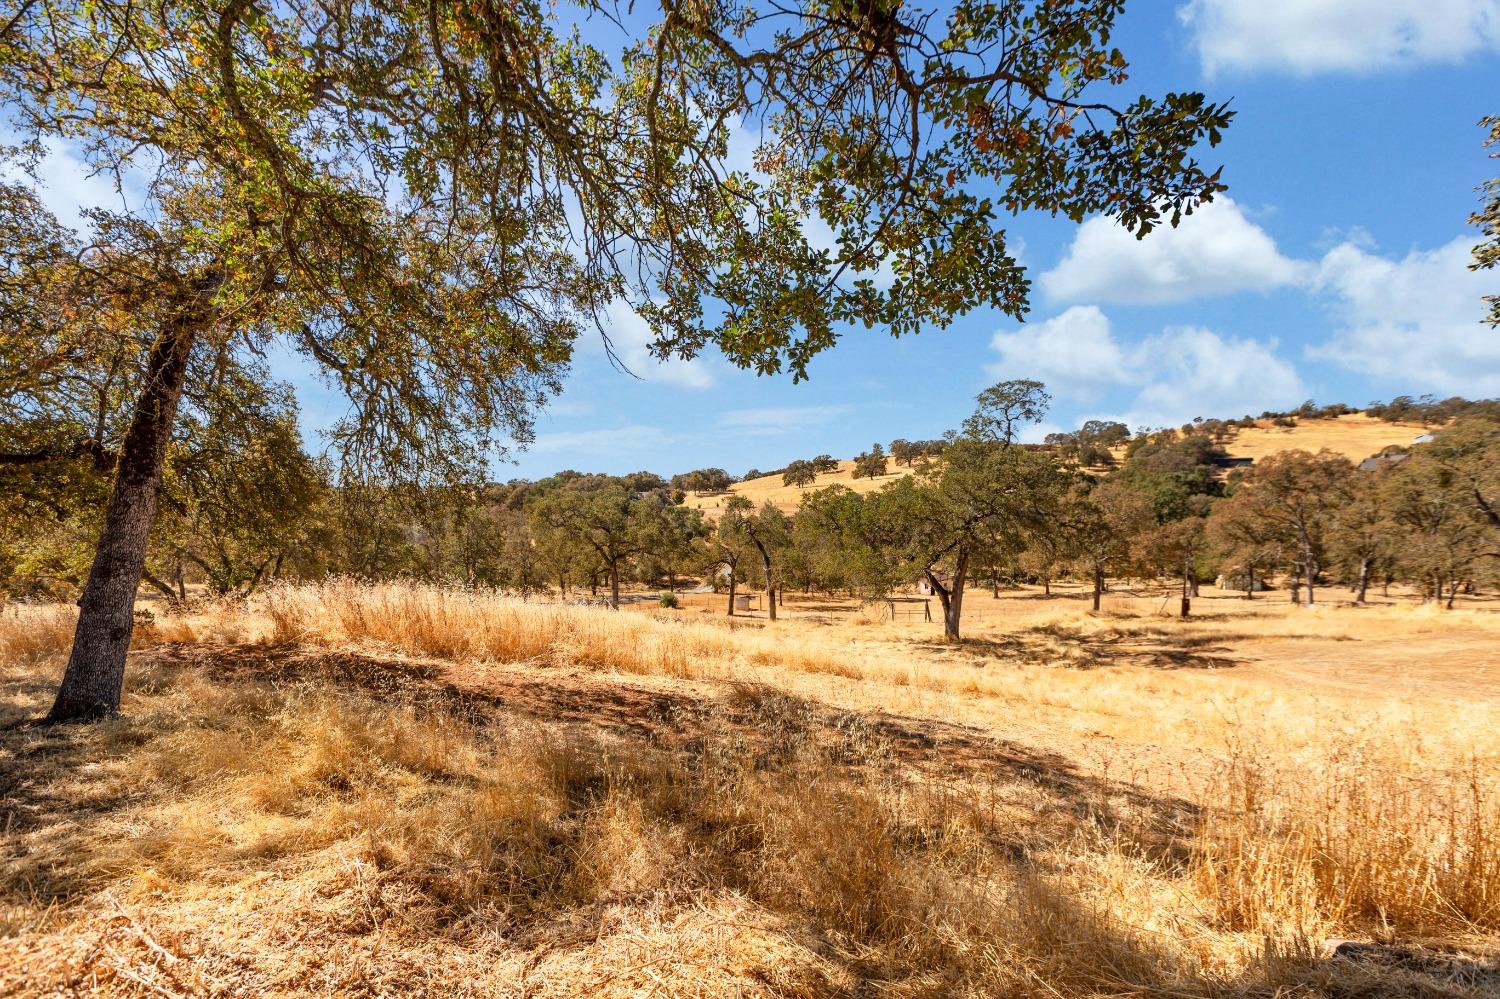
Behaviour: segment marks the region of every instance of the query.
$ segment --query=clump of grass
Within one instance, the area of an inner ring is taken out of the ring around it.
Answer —
[[[44,605],[0,604],[0,664],[30,665],[58,657],[70,648],[77,617],[76,609],[70,606],[54,604]]]
[[[1397,765],[1400,750],[1356,742],[1311,765],[1236,756],[1214,782],[1196,846],[1195,877],[1228,926],[1255,932],[1283,931],[1290,925],[1311,934],[1337,927],[1418,935],[1500,932],[1500,774],[1472,759],[1442,771]]]

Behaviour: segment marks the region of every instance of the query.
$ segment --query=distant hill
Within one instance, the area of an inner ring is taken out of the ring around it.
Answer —
[[[1390,422],[1359,413],[1352,413],[1333,419],[1300,419],[1294,427],[1277,427],[1266,421],[1258,421],[1257,427],[1238,430],[1224,445],[1231,457],[1240,457],[1258,460],[1276,452],[1298,449],[1314,452],[1325,448],[1342,454],[1357,463],[1392,445],[1408,446],[1418,437],[1433,428],[1417,422]]]
[[[716,518],[731,495],[743,495],[758,506],[768,500],[784,512],[793,513],[798,507],[802,497],[814,490],[836,484],[845,486],[857,492],[868,492],[877,490],[898,477],[912,473],[909,467],[889,462],[890,474],[876,478],[853,478],[854,460],[841,460],[837,470],[819,474],[814,484],[805,488],[784,485],[781,472],[736,483],[728,493],[700,495],[689,493],[685,501],[685,505],[703,510],[708,517]]]
[[[1357,463],[1391,446],[1409,446],[1414,439],[1433,428],[1418,422],[1391,422],[1356,412],[1333,418],[1299,418],[1294,427],[1275,426],[1271,420],[1259,420],[1254,428],[1234,428],[1223,445],[1231,458],[1259,460],[1277,452],[1300,449],[1312,452],[1327,449],[1344,455]],[[891,473],[877,478],[852,478],[853,460],[842,460],[837,470],[820,474],[814,484],[806,488],[784,485],[780,473],[735,483],[727,493],[700,495],[689,493],[684,504],[703,510],[709,518],[716,518],[731,495],[743,495],[758,506],[768,500],[787,513],[795,512],[803,496],[815,489],[838,484],[862,493],[876,490],[900,476],[910,474],[911,468],[890,463]],[[1123,458],[1125,447],[1115,449],[1116,457]]]

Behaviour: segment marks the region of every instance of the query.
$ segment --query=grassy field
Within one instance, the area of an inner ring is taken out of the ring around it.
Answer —
[[[1188,622],[1169,617],[1163,595],[1117,588],[1097,615],[1073,589],[971,595],[969,643],[942,645],[937,624],[883,621],[880,605],[794,594],[774,626],[756,615],[726,619],[705,595],[675,613],[638,605],[624,613],[425,588],[340,584],[273,591],[251,607],[211,607],[144,627],[132,659],[124,718],[91,729],[8,727],[0,737],[5,806],[0,874],[0,994],[708,996],[1487,996],[1500,988],[1500,783],[1500,605],[1475,599],[1446,614],[1402,598],[1372,607],[1294,608],[1280,598],[1206,594]],[[42,712],[69,638],[70,609],[32,607],[0,618],[1,725]]]
[[[1270,421],[1261,421],[1256,428],[1236,430],[1224,446],[1231,456],[1259,460],[1279,451],[1299,449],[1315,452],[1327,448],[1358,462],[1391,445],[1410,445],[1413,439],[1431,429],[1419,424],[1386,422],[1356,412],[1334,419],[1301,420],[1295,428],[1274,427]],[[728,493],[703,495],[689,494],[685,502],[715,520],[731,495],[743,495],[758,506],[767,501],[788,513],[794,513],[808,490],[838,484],[862,493],[877,490],[900,475],[910,474],[911,468],[890,464],[890,474],[876,478],[853,479],[853,460],[840,461],[837,471],[821,474],[812,487],[784,486],[780,475],[759,477],[734,484]],[[1116,456],[1123,459],[1124,451],[1121,447]]]

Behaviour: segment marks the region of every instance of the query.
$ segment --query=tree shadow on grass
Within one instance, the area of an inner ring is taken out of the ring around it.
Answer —
[[[1223,643],[1227,636],[1200,636],[1163,634],[1089,634],[1060,625],[1041,625],[999,637],[968,637],[957,643],[914,641],[912,645],[926,652],[961,657],[979,666],[996,660],[1036,665],[1086,669],[1125,665],[1159,669],[1227,669],[1238,665],[1242,661],[1228,654],[1233,650]]]

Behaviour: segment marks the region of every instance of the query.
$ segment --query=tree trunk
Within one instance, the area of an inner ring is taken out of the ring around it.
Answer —
[[[1362,605],[1366,602],[1366,598],[1369,580],[1370,560],[1368,557],[1361,560],[1356,592],[1356,602]]]
[[[143,573],[143,580],[148,584],[166,596],[169,606],[176,604],[179,599],[177,594],[170,585],[146,569]]]
[[[732,617],[735,612],[736,582],[734,567],[730,565],[727,614]]]
[[[962,605],[966,582],[968,555],[965,549],[960,548],[955,566],[955,571],[950,590],[950,595],[944,616],[944,640],[955,642],[961,641],[960,626]]]
[[[1304,580],[1303,580],[1306,590],[1306,599],[1305,604],[1310,607],[1314,605],[1315,600],[1314,587],[1314,583],[1318,569],[1317,564],[1313,561],[1309,560],[1303,572]]]
[[[1293,604],[1300,603],[1301,579],[1301,567],[1299,565],[1294,568],[1290,586],[1290,599]]]
[[[1044,575],[1042,579],[1044,592],[1044,596],[1050,596],[1050,576]]]
[[[1181,589],[1180,617],[1185,619],[1190,616],[1191,606],[1191,559],[1185,559],[1183,569]]]
[[[768,620],[773,621],[777,619],[775,596],[775,591],[772,573],[772,562],[768,548],[752,531],[750,537],[761,556],[765,578],[765,588],[768,616]]]
[[[925,572],[933,591],[938,596],[943,613],[944,639],[951,642],[957,642],[961,640],[960,626],[962,603],[968,559],[967,552],[960,548],[955,566],[955,571],[951,587],[944,587],[936,575],[930,569]]]
[[[618,610],[620,605],[620,594],[618,562],[611,562],[609,567],[610,589],[610,606],[614,609]]]
[[[1451,580],[1449,585],[1445,608],[1450,610],[1453,608],[1455,599],[1459,588],[1460,582],[1457,578]]]
[[[1092,607],[1093,611],[1097,612],[1101,610],[1102,599],[1102,595],[1104,588],[1104,578],[1103,567],[1101,563],[1094,564],[1093,579],[1093,584]]]
[[[1255,573],[1253,565],[1247,568],[1247,580],[1246,599],[1249,600],[1253,599],[1255,584]]]
[[[147,544],[158,504],[165,450],[173,430],[191,349],[198,334],[212,323],[211,299],[222,282],[222,276],[197,281],[181,310],[162,329],[149,354],[145,381],[121,447],[105,521],[82,597],[72,650],[54,703],[46,719],[51,722],[96,720],[119,712],[126,658],[133,627],[136,592],[144,573]]]

